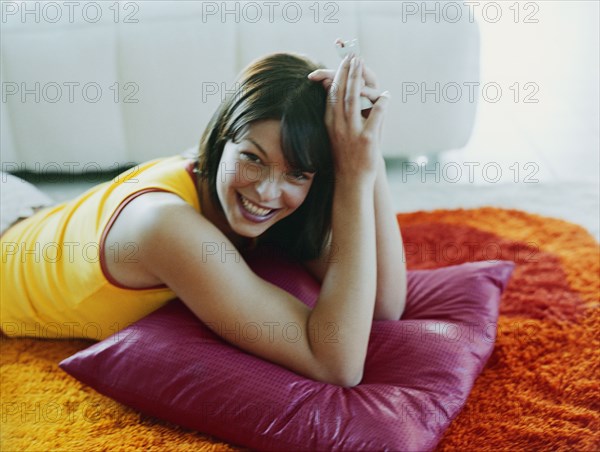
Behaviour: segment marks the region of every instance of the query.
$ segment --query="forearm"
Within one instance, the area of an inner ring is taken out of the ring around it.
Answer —
[[[345,369],[345,375],[362,375],[373,316],[376,288],[376,276],[374,271],[376,267],[374,207],[372,194],[374,189],[374,178],[365,183],[352,181],[345,183],[336,181],[332,217],[332,242],[336,252],[331,258],[318,301],[309,318],[309,332],[335,332],[333,339],[326,341],[322,334],[312,337],[311,343],[315,357],[320,362],[325,362],[335,369]]]
[[[382,156],[378,167],[374,190],[374,198],[377,252],[377,282],[376,301],[374,313],[374,320],[391,319],[396,320],[400,318],[404,310],[407,290],[405,253],[401,233],[393,206],[387,178],[384,160]]]

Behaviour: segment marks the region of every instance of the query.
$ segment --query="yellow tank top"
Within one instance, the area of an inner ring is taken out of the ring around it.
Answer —
[[[2,252],[0,283],[0,327],[7,336],[29,336],[41,338],[83,338],[102,340],[152,312],[176,297],[175,293],[164,285],[146,289],[123,288],[105,272],[104,253],[104,239],[122,208],[135,197],[151,191],[166,191],[178,195],[200,213],[200,206],[193,171],[193,161],[179,156],[150,161],[127,171],[111,181],[98,185],[71,201],[47,208],[9,228],[0,240]],[[126,253],[118,258],[135,258],[135,244],[125,244]]]

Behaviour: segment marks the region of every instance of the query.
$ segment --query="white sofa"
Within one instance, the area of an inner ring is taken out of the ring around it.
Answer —
[[[448,9],[437,14],[423,15],[422,2],[273,2],[269,11],[269,2],[154,2],[137,2],[77,2],[71,8],[63,2],[2,2],[2,118],[1,151],[3,171],[31,170],[41,172],[111,170],[123,164],[173,154],[196,145],[224,90],[231,89],[236,76],[247,63],[271,51],[299,52],[333,68],[340,62],[332,44],[336,37],[358,38],[365,61],[379,77],[380,86],[391,91],[392,97],[381,149],[387,157],[409,157],[463,147],[471,134],[477,103],[467,95],[467,85],[479,82],[479,33],[476,21],[470,21],[465,6],[454,1],[463,19],[451,22],[456,13]],[[438,102],[433,91],[423,100],[420,93],[411,94],[415,88],[434,90],[438,81]],[[456,87],[462,87],[462,96],[454,103]],[[430,8],[440,8],[441,2],[428,2]]]

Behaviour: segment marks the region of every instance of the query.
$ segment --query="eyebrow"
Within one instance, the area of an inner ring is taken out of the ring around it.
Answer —
[[[254,144],[261,152],[265,157],[267,160],[268,158],[268,156],[264,149],[256,142],[251,138],[247,137],[248,138],[244,138]],[[308,173],[310,174],[315,173],[310,171]]]
[[[268,160],[268,156],[265,150],[257,143],[251,138],[246,138],[247,140],[251,142],[262,152],[266,159],[267,158]]]

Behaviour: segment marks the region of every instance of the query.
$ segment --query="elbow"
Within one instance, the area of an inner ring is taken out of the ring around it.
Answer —
[[[374,311],[373,321],[388,320],[392,320],[396,321],[400,319],[403,313],[404,309],[403,307],[399,307],[392,309],[381,309]]]
[[[359,385],[363,378],[363,372],[346,376],[342,376],[337,385],[346,388],[351,388]]]
[[[326,383],[346,388],[351,388],[359,385],[363,378],[364,373],[363,368],[358,372],[348,369],[336,372],[329,373],[327,376],[322,376],[318,379]]]
[[[375,314],[373,318],[374,321],[382,321],[395,320],[399,320],[400,318],[400,314],[379,313],[375,313]]]
[[[374,321],[383,320],[393,320],[395,321],[400,320],[404,312],[406,304],[406,290],[401,295],[399,299],[396,297],[392,297],[390,300],[386,300],[386,302],[377,300],[375,306],[373,318]]]

